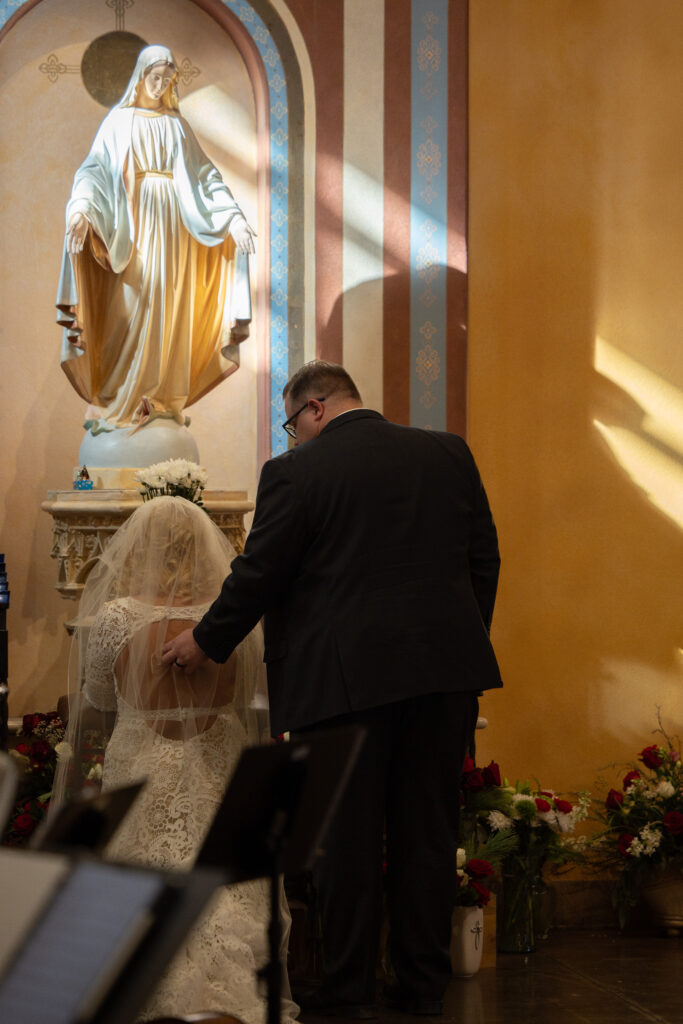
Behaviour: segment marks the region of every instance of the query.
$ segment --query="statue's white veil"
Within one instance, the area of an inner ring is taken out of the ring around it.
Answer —
[[[197,623],[219,592],[235,552],[204,510],[180,497],[160,497],[145,503],[120,527],[89,576],[80,601],[70,661],[70,712],[66,740],[74,755],[67,761],[68,747],[58,764],[54,796],[58,802],[78,790],[96,763],[94,752],[101,736],[110,735],[117,715],[128,714],[144,719],[150,744],[161,737],[191,752],[193,739],[211,729],[222,714],[237,715],[247,743],[256,743],[267,733],[266,686],[261,625],[252,631],[223,666],[208,660],[191,676],[160,661],[165,641]]]
[[[163,95],[162,102],[166,108],[178,110],[177,80],[178,78],[177,65],[170,49],[160,44],[153,44],[142,49],[138,57],[135,67],[122,98],[115,106],[120,107],[128,107],[136,105],[138,89],[147,71],[155,64],[162,63],[171,65],[176,73],[173,80]]]

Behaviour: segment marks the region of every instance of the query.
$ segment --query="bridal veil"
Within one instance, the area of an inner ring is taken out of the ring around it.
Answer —
[[[229,711],[235,729],[244,731],[238,746],[259,742],[267,731],[266,687],[261,628],[253,629],[224,666],[208,661],[191,676],[160,661],[164,642],[198,621],[219,592],[235,552],[203,509],[179,497],[159,497],[142,505],[117,531],[86,582],[76,619],[70,666],[70,717],[66,740],[69,746],[60,753],[54,796],[60,800],[100,776],[101,748],[116,727],[128,726],[126,738],[137,745],[129,760],[142,766],[140,745],[150,748],[150,768],[163,769],[153,758],[163,757],[168,746],[177,771],[186,770],[193,778],[199,766],[191,761],[210,755],[212,732],[221,731],[216,722]],[[125,766],[116,764],[115,750],[108,750],[104,786],[110,788]]]

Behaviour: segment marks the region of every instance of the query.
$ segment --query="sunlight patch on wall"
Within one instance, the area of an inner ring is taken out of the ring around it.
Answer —
[[[601,338],[596,338],[595,364],[596,370],[620,388],[642,408],[642,420],[637,431],[627,427],[603,422],[596,418],[593,422],[619,464],[633,481],[647,496],[651,503],[682,529],[683,525],[683,396],[681,390]]]
[[[659,667],[633,659],[606,658],[601,660],[601,677],[592,690],[589,700],[591,718],[608,734],[628,745],[640,744],[640,737],[648,737],[657,726],[657,708],[661,709],[662,721],[667,730],[675,731],[679,724],[683,713],[683,696],[681,666],[675,650],[672,664],[666,667]]]
[[[683,455],[683,394],[680,389],[653,372],[603,339],[598,336],[595,351],[595,367],[597,371],[612,381],[638,402],[645,414],[642,425],[644,431],[670,447],[679,455]]]
[[[343,171],[344,197],[344,229],[345,253],[344,286],[349,287],[383,275],[384,245],[384,193],[383,184],[345,160]]]
[[[249,174],[253,182],[255,159],[255,128],[252,114],[215,84],[196,90],[187,96],[181,96],[180,105],[181,112],[191,125],[197,135],[223,154],[227,163],[234,167],[235,179],[227,184],[236,195],[239,185],[249,185]],[[245,178],[241,179],[239,169],[246,165]]]
[[[683,529],[683,468],[672,458],[662,453],[656,446],[625,428],[608,426],[595,419],[594,424],[606,441],[616,460],[638,487],[643,490],[652,504]]]

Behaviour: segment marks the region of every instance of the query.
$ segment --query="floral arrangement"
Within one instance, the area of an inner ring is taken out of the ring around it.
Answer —
[[[664,742],[647,746],[638,754],[638,763],[629,766],[622,780],[621,789],[611,788],[602,804],[597,806],[595,816],[604,828],[592,838],[590,845],[598,866],[610,868],[616,875],[613,901],[622,927],[639,899],[641,888],[656,877],[656,873],[672,867],[683,872],[683,770],[679,741],[674,742],[664,731],[660,724],[659,732]]]
[[[68,788],[74,792],[90,787],[98,788],[102,775],[104,740],[101,734],[95,730],[86,731],[80,763],[76,766],[72,759],[72,748],[64,738],[66,727],[56,712],[34,713],[23,716],[22,725],[17,734],[21,739],[10,753],[19,772],[20,778],[14,808],[2,839],[4,846],[23,846],[30,838],[47,813],[52,795],[55,772],[58,762],[73,761],[69,767]]]
[[[66,768],[63,799],[69,799],[88,790],[99,792],[103,774],[104,754],[106,739],[99,730],[87,729],[82,732],[77,758],[70,743],[64,742],[58,747],[58,762],[65,762]]]
[[[457,872],[458,888],[456,894],[455,904],[459,906],[485,906],[491,898],[491,890],[483,883],[483,879],[489,879],[495,874],[495,870],[490,862],[481,858],[472,857],[468,859],[466,850],[460,847],[457,851]]]
[[[510,785],[507,780],[502,778],[499,765],[493,761],[481,769],[468,757],[463,765],[462,782],[463,817],[470,832],[477,831],[479,835],[509,834],[516,837],[516,841],[506,855],[506,860],[514,856],[526,870],[539,870],[546,861],[561,863],[582,859],[575,844],[566,843],[566,838],[589,813],[589,795],[582,792],[574,804],[552,791],[526,781]]]
[[[534,950],[537,936],[546,934],[550,924],[544,905],[544,896],[547,890],[541,873],[545,862],[560,864],[583,859],[583,853],[566,841],[577,823],[588,815],[589,797],[583,793],[574,804],[551,791],[525,781],[512,786],[502,777],[499,765],[493,761],[480,769],[469,756],[464,762],[461,781],[462,829],[470,846],[477,842],[479,854],[494,851],[500,867],[502,903],[500,909],[497,939],[499,952],[526,953]]]
[[[203,507],[202,495],[207,479],[206,471],[195,463],[181,459],[172,459],[164,462],[157,463],[137,472],[135,477],[141,485],[141,493],[143,500],[150,500],[157,496],[167,495],[181,497]]]
[[[21,846],[28,840],[47,813],[53,785],[54,774],[65,731],[65,727],[57,712],[25,714],[18,735],[23,738],[10,753],[20,774],[20,779],[14,810],[9,820],[2,842],[10,846]]]

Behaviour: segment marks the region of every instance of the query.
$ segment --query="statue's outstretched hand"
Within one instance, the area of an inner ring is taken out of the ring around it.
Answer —
[[[89,226],[89,222],[83,213],[78,213],[72,217],[67,228],[66,237],[67,250],[69,254],[76,254],[82,251]]]
[[[244,219],[241,218],[229,229],[239,251],[245,254],[253,254],[255,250],[254,238],[256,237],[256,233],[248,224]]]

